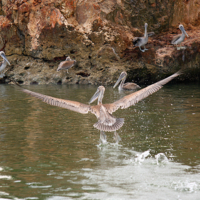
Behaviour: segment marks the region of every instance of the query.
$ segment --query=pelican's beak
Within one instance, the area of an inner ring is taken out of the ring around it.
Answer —
[[[180,27],[180,28],[183,33],[188,37],[189,37],[185,30],[183,26]]]
[[[98,88],[94,95],[92,97],[89,102],[89,104],[93,103],[99,96],[100,95],[100,91],[99,88]]]
[[[1,57],[6,60],[6,61],[10,66],[10,64],[5,55],[6,54],[1,54]]]
[[[113,87],[114,89],[116,87],[125,76],[125,74],[123,73],[121,73],[117,81]]]

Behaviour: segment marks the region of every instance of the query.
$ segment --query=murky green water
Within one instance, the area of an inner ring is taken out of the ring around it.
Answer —
[[[180,84],[176,85],[167,85],[162,89],[135,106],[125,110],[119,110],[113,115],[125,118],[125,124],[118,132],[122,139],[121,145],[114,145],[113,133],[107,133],[108,139],[108,144],[104,146],[99,146],[99,131],[93,128],[93,124],[97,121],[93,114],[84,115],[46,104],[21,92],[17,87],[8,85],[0,85],[0,199],[42,199],[53,200],[78,199],[147,200],[163,200],[170,199],[185,200],[196,200],[200,198],[200,85],[190,84],[191,85]],[[69,99],[87,103],[96,90],[96,87],[88,86],[25,86],[30,90],[57,97]],[[113,91],[112,87],[107,87],[103,103],[113,102],[129,92],[119,94],[117,89]],[[163,152],[169,161],[157,162],[155,156]],[[151,154],[144,159],[140,158],[141,154],[149,149]]]

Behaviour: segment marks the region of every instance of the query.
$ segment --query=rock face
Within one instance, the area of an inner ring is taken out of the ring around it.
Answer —
[[[116,81],[118,75],[125,69],[128,73],[128,81],[134,80],[139,83],[150,83],[158,80],[169,74],[174,72],[182,67],[187,67],[191,74],[181,78],[186,79],[195,80],[199,79],[200,29],[200,0],[194,0],[105,0],[26,0],[2,0],[0,6],[0,49],[5,52],[11,64],[7,69],[6,76],[4,81],[8,83],[10,78],[14,79],[22,84],[93,84],[97,85],[101,84],[105,85],[112,84]],[[143,53],[136,47],[132,46],[132,38],[143,35],[145,22],[148,22],[148,32],[154,31],[155,35],[150,38],[146,46],[149,50]],[[177,28],[180,22],[183,24],[189,36],[182,45],[186,46],[186,50],[178,50],[170,44],[172,37],[181,31]],[[77,61],[77,63],[73,68],[69,69],[69,74],[65,71],[56,72],[59,63],[64,60],[68,56]]]

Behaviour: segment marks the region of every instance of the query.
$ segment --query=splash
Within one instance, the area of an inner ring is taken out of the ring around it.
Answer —
[[[164,153],[159,153],[156,155],[155,156],[157,164],[157,165],[164,164],[168,163],[169,162],[167,157],[166,157]]]
[[[198,190],[199,190],[199,185],[195,182],[191,182],[187,180],[188,181],[183,181],[173,182],[172,184],[172,188],[173,188],[178,191],[185,192],[193,193],[194,192]]]
[[[141,154],[136,156],[138,157],[135,158],[135,162],[140,162],[138,163],[144,162],[145,158],[149,156],[150,154],[150,150],[148,150],[144,152]]]

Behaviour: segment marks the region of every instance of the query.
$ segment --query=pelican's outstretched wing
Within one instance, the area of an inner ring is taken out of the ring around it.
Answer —
[[[53,106],[56,106],[71,110],[79,113],[86,114],[90,111],[90,105],[83,104],[75,101],[66,100],[52,97],[50,96],[45,95],[35,92],[25,89],[21,88],[23,92],[24,92],[39,99],[40,99],[44,102]]]
[[[181,70],[172,75],[145,88],[131,94],[126,96],[115,102],[111,104],[107,104],[105,105],[109,113],[112,113],[119,109],[119,108],[124,109],[136,104],[138,102],[161,89],[163,85],[164,85],[173,79],[178,76],[182,73]]]

